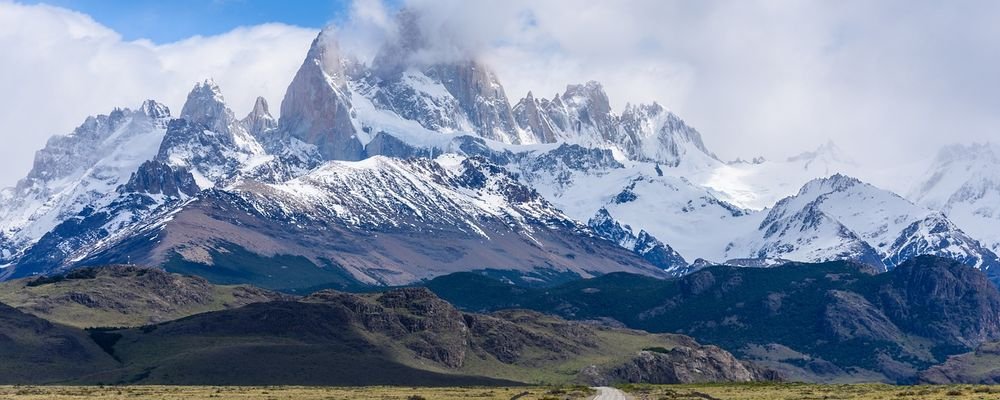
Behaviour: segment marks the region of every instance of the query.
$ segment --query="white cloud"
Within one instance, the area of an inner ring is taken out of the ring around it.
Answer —
[[[159,45],[144,41],[123,41],[120,35],[83,14],[56,7],[0,2],[0,86],[5,92],[0,99],[0,136],[4,141],[0,154],[5,166],[0,172],[0,186],[9,186],[25,175],[31,164],[34,151],[44,146],[45,141],[54,134],[68,134],[89,115],[109,112],[115,107],[136,107],[145,99],[154,99],[168,105],[174,114],[178,113],[187,94],[196,82],[212,77],[220,85],[231,108],[239,115],[249,112],[257,95],[262,95],[272,103],[275,113],[286,88],[317,31],[280,24],[269,24],[237,29],[217,36],[189,38],[175,43]]]
[[[603,82],[615,107],[656,100],[675,111],[703,133],[708,146],[724,158],[764,155],[774,159],[807,150],[832,139],[857,160],[877,166],[921,159],[947,143],[994,139],[1000,126],[1000,73],[1000,24],[993,23],[1000,14],[999,2],[963,0],[947,2],[897,0],[817,2],[767,0],[725,1],[531,1],[404,0],[405,4],[425,14],[424,23],[445,53],[458,51],[476,54],[496,69],[514,101],[531,89],[537,96],[552,96],[568,84],[594,79]],[[0,86],[8,91],[0,103],[5,143],[0,152],[9,166],[0,173],[0,183],[11,183],[28,169],[32,152],[52,133],[67,133],[87,116],[155,97],[177,110],[194,82],[210,76],[217,80],[237,114],[247,112],[254,97],[262,93],[275,108],[316,31],[281,25],[254,26],[211,37],[197,37],[166,45],[122,41],[119,35],[84,15],[53,7],[13,5],[0,1]],[[392,34],[390,10],[379,0],[357,0],[350,17],[336,28],[344,50],[370,60],[382,39]]]
[[[410,0],[406,4],[428,15],[429,26],[444,31],[493,65],[503,80],[509,96],[517,99],[531,89],[536,95],[552,96],[567,84],[594,79],[603,82],[616,109],[628,102],[658,101],[675,111],[702,132],[708,146],[725,158],[755,156],[782,157],[815,147],[831,139],[862,161],[876,168],[926,157],[942,145],[958,141],[988,140],[1000,134],[1000,91],[1000,24],[996,24],[1000,3],[985,1],[932,2],[908,0],[815,2],[765,0],[727,1],[547,1],[515,0],[488,2]]]

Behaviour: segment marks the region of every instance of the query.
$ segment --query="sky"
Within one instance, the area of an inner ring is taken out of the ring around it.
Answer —
[[[811,150],[831,140],[855,160],[874,169],[913,164],[932,156],[942,145],[995,140],[1000,126],[1000,2],[985,0],[797,1],[793,0],[617,1],[551,0],[397,0],[387,3],[376,0],[272,0],[156,1],[60,0],[41,2],[0,1],[0,118],[1,187],[12,185],[30,169],[33,154],[53,134],[68,134],[89,115],[109,112],[115,107],[135,107],[148,97],[165,103],[176,113],[195,82],[214,77],[236,115],[246,115],[258,95],[265,96],[276,113],[283,93],[318,30],[330,25],[344,49],[363,60],[372,57],[380,41],[391,33],[392,14],[402,6],[420,11],[442,55],[459,53],[479,58],[494,68],[514,102],[530,90],[537,96],[552,97],[568,84],[596,80],[602,82],[616,111],[631,103],[659,101],[701,132],[708,147],[723,159],[763,157],[776,159]]]

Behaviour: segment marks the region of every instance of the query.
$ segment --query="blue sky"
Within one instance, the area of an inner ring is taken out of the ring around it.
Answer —
[[[124,40],[149,39],[156,43],[168,43],[198,35],[204,36],[221,34],[241,26],[249,26],[272,22],[277,22],[309,28],[321,28],[331,21],[336,22],[348,17],[351,0],[169,0],[140,0],[122,1],[100,0],[47,0],[43,1],[29,1],[25,3],[43,3],[78,11],[89,15],[98,22],[120,33]]]

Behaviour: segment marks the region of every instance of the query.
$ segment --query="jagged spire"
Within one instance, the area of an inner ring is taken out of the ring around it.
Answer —
[[[150,99],[143,102],[139,109],[142,112],[151,118],[156,119],[166,119],[170,118],[170,110],[166,105],[162,104]]]
[[[333,160],[357,160],[362,158],[364,149],[357,137],[350,116],[351,105],[337,43],[332,31],[324,30],[314,40],[303,63],[290,84],[281,104],[281,114],[279,125],[284,133],[305,143],[315,145],[324,159]]]
[[[189,94],[182,110],[180,117],[192,123],[203,125],[216,132],[229,132],[229,127],[236,119],[226,105],[219,86],[212,79],[207,79],[203,82],[197,83]]]
[[[265,115],[270,116],[268,103],[264,97],[258,96],[255,101],[255,103],[252,112],[251,110],[251,115]]]
[[[277,122],[269,112],[268,102],[263,97],[259,96],[256,100],[252,110],[241,122],[250,134],[260,139],[261,135],[277,127]]]

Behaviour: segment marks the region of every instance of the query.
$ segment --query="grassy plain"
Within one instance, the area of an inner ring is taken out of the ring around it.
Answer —
[[[973,400],[1000,399],[1000,388],[983,385],[926,385],[904,386],[880,384],[808,384],[786,383],[753,383],[747,384],[662,385],[627,385],[620,388],[638,400],[811,400]]]
[[[176,400],[228,399],[237,400],[348,400],[361,399],[384,400],[448,400],[469,399],[492,400],[542,400],[587,399],[593,396],[594,391],[580,387],[478,387],[456,388],[374,387],[335,388],[331,387],[231,387],[197,386],[0,386],[0,399],[33,400],[135,399]],[[1000,387],[977,385],[946,385],[898,386],[877,384],[827,385],[793,384],[715,384],[693,385],[629,385],[620,387],[636,400],[878,400],[983,400],[1000,398]]]
[[[204,386],[0,386],[0,399],[33,400],[73,400],[96,399],[129,400],[140,399],[163,400],[283,400],[287,399],[304,400],[353,400],[357,399],[384,400],[452,400],[467,399],[490,400],[522,400],[585,399],[591,396],[594,391],[584,387],[478,387],[456,388],[371,387],[336,388],[330,387],[226,387]]]

